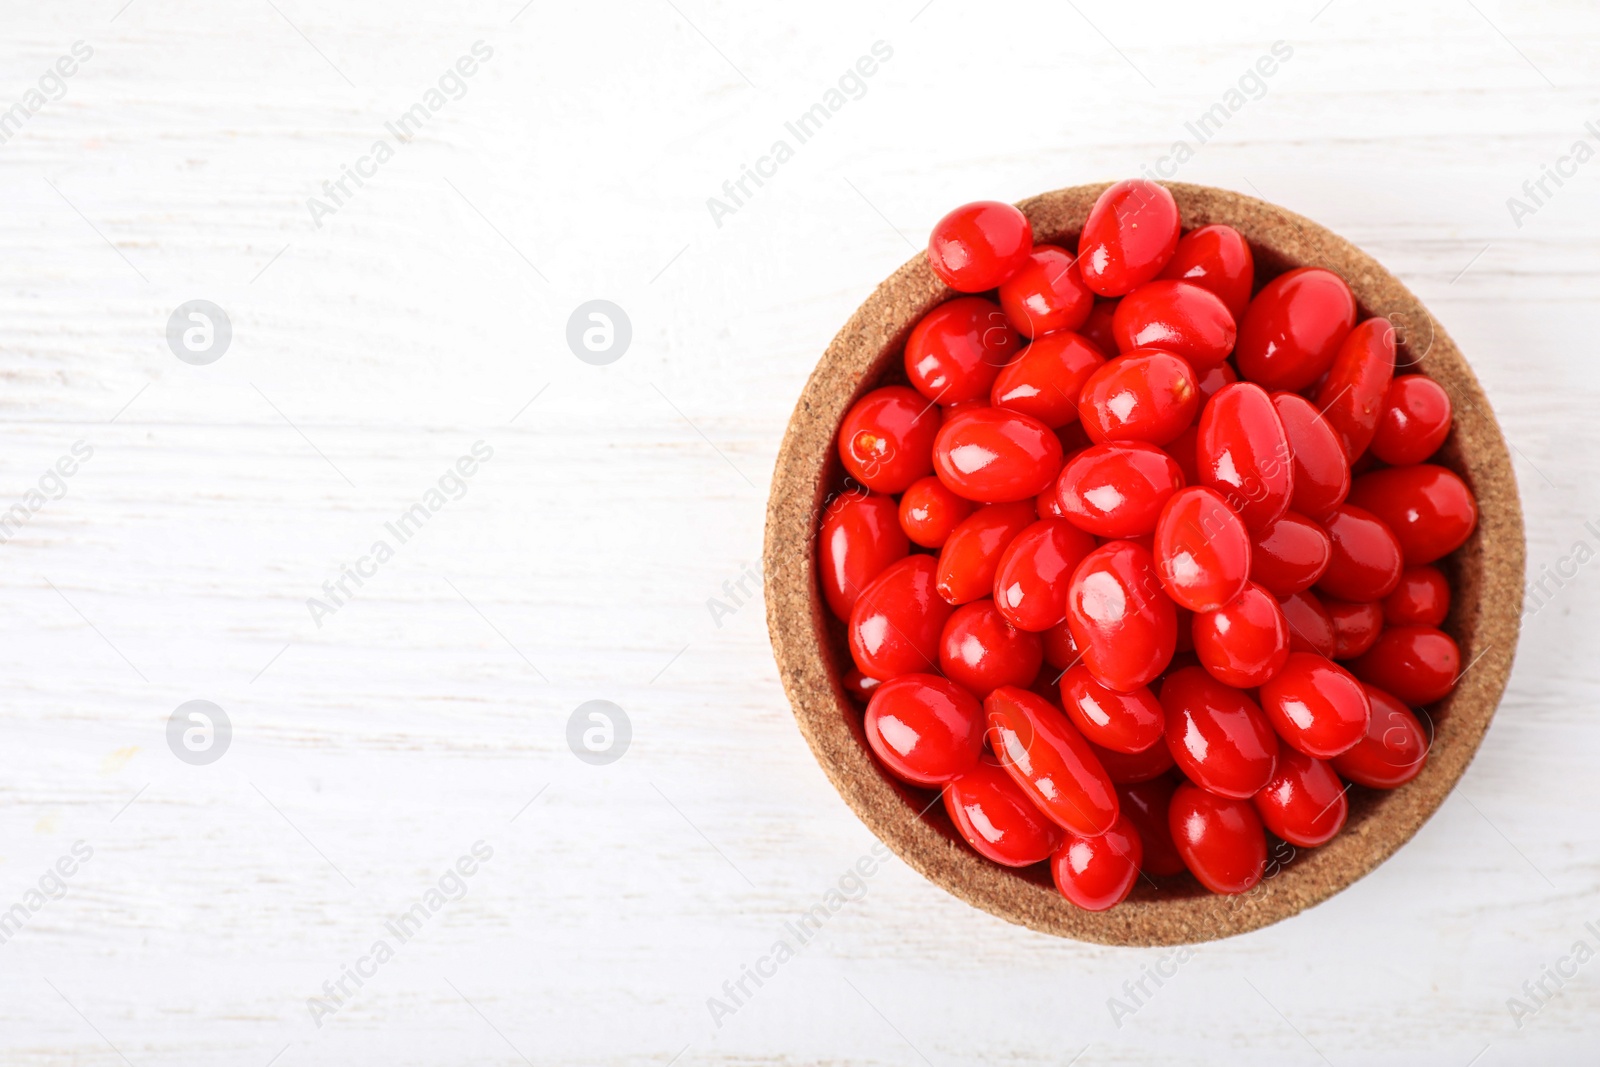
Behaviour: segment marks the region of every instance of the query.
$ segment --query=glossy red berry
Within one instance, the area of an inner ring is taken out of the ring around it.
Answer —
[[[1102,538],[1128,538],[1153,532],[1165,504],[1183,485],[1183,475],[1176,462],[1164,450],[1144,442],[1130,441],[1093,445],[1067,460],[1056,482],[1057,501],[1064,516],[1081,530]]]
[[[879,686],[882,684],[880,680],[863,675],[858,669],[851,668],[845,674],[842,680],[842,685],[848,696],[854,701],[860,704],[865,705]]]
[[[958,607],[947,620],[941,635],[939,662],[945,675],[981,700],[1001,685],[1028,686],[1038,674],[1042,663],[1042,646],[1038,634],[1019,630],[1004,618],[991,600],[981,600]]]
[[[1383,608],[1381,602],[1352,602],[1328,599],[1324,604],[1334,628],[1335,650],[1333,658],[1341,660],[1354,658],[1366,652],[1377,639],[1384,625]]]
[[[1279,598],[1279,603],[1289,627],[1291,651],[1308,652],[1331,658],[1336,650],[1336,642],[1332,621],[1320,599],[1308,590]]]
[[[1241,321],[1234,357],[1237,369],[1244,378],[1272,391],[1298,391],[1314,383],[1332,364],[1340,346],[1355,325],[1356,303],[1347,284],[1337,275],[1323,268],[1305,267],[1291,270],[1269,281],[1252,300]]]
[[[1451,692],[1461,671],[1460,651],[1454,640],[1441,630],[1424,626],[1401,626],[1384,629],[1370,650],[1350,663],[1351,671],[1364,682],[1383,690],[1412,706],[1420,706],[1442,699]]]
[[[941,549],[936,568],[938,594],[950,604],[962,604],[992,596],[996,574],[1002,552],[1021,531],[1033,523],[1037,517],[1031,501],[983,506],[957,525]]]
[[[1169,810],[1169,825],[1175,848],[1185,864],[1198,881],[1213,893],[1234,894],[1242,893],[1257,885],[1264,873],[1267,859],[1266,840],[1260,817],[1249,800],[1234,799],[1216,795],[1185,781],[1175,791]]]
[[[1036,338],[1055,332],[1077,330],[1086,322],[1094,303],[1094,293],[1084,284],[1075,256],[1066,249],[1053,245],[1037,245],[1022,266],[998,288],[1000,303],[1013,327],[1025,337]]]
[[[909,552],[909,544],[899,524],[894,503],[890,497],[858,491],[838,495],[826,507],[819,534],[819,576],[825,600],[833,614],[847,621],[857,598],[872,580]]]
[[[1094,745],[1090,747],[1113,782],[1119,785],[1136,784],[1152,780],[1171,770],[1175,765],[1170,751],[1165,743],[1154,745],[1140,753],[1128,754]]]
[[[1290,510],[1263,528],[1253,539],[1251,578],[1277,597],[1284,597],[1309,588],[1321,578],[1331,560],[1331,542],[1322,527],[1304,516]]]
[[[1285,430],[1285,436],[1293,458],[1294,484],[1291,508],[1313,519],[1324,517],[1335,507],[1344,502],[1350,487],[1351,476],[1340,438],[1326,418],[1305,398],[1293,393],[1277,393],[1271,398]]]
[[[1096,746],[1127,754],[1139,753],[1162,741],[1164,734],[1164,717],[1161,704],[1146,686],[1123,694],[1105,687],[1081,664],[1065,670],[1060,682],[1060,699],[1067,718]]]
[[[1140,349],[1115,357],[1093,372],[1084,385],[1079,402],[1079,417],[1092,441],[1138,440],[1160,445],[1171,441],[1193,422],[1200,401],[1192,369],[1182,358],[1154,349]]]
[[[1448,435],[1452,420],[1452,406],[1448,395],[1440,385],[1424,375],[1414,374],[1394,377],[1385,395],[1370,449],[1377,458],[1394,467],[1422,463],[1435,453]]]
[[[1277,757],[1279,742],[1265,713],[1246,693],[1217,681],[1204,668],[1190,667],[1169,673],[1160,686],[1160,700],[1165,713],[1166,742],[1180,770],[1191,780],[1220,796],[1248,799],[1269,781]]]
[[[930,237],[927,254],[934,273],[950,287],[962,292],[975,293],[996,288],[1024,266],[1033,250],[1032,228],[1026,217],[1015,206],[995,201],[979,201],[961,206],[944,216],[934,227]]]
[[[1282,751],[1273,779],[1252,799],[1266,829],[1290,844],[1301,847],[1316,847],[1326,843],[1342,830],[1348,815],[1346,788],[1328,762],[1305,755],[1291,748]]]
[[[1478,509],[1472,493],[1459,476],[1445,468],[1427,463],[1412,466],[1388,468],[1361,475],[1352,486],[1350,503],[1367,510],[1383,522],[1397,540],[1407,567],[1431,563],[1460,547],[1471,534],[1478,520]]]
[[[973,503],[957,495],[934,476],[927,476],[912,484],[902,495],[898,511],[899,525],[910,541],[927,548],[940,548],[959,524],[975,510]]]
[[[1208,290],[1221,299],[1235,322],[1242,318],[1250,302],[1254,279],[1254,260],[1249,244],[1238,230],[1223,224],[1212,224],[1197,228],[1181,237],[1172,258],[1162,270],[1159,277],[1184,281]]]
[[[1157,878],[1183,873],[1185,866],[1173,843],[1168,817],[1171,800],[1178,784],[1174,776],[1165,774],[1147,781],[1118,787],[1121,813],[1130,823],[1139,836],[1143,849],[1142,871]]]
[[[876,492],[894,494],[902,492],[915,481],[931,472],[933,443],[940,426],[941,417],[938,409],[914,390],[903,386],[888,386],[871,391],[853,405],[841,423],[838,441],[840,458],[847,471],[864,486]]]
[[[1049,701],[1020,688],[1003,687],[992,692],[983,703],[988,722],[990,746],[1004,768],[1048,817],[1070,832],[1095,837],[1113,827],[1120,812],[1114,786],[1084,738]]]
[[[1078,907],[1092,911],[1105,911],[1126,899],[1138,877],[1143,858],[1142,844],[1138,833],[1126,817],[1122,817],[1104,834],[1094,837],[1086,837],[1070,834],[1052,856],[1051,869],[1054,882],[1061,894]]]
[[[886,680],[902,675],[936,671],[938,662],[938,641],[952,608],[935,592],[935,562],[932,556],[914,555],[893,564],[863,589],[851,612],[848,628],[848,644],[856,665],[865,675]]]
[[[1316,391],[1316,405],[1339,435],[1346,456],[1353,463],[1364,454],[1374,435],[1395,363],[1395,330],[1386,318],[1373,318],[1360,323],[1344,339],[1326,377]]]
[[[1402,568],[1401,546],[1392,530],[1376,514],[1352,503],[1337,508],[1322,524],[1330,540],[1330,562],[1317,584],[1318,590],[1334,598],[1355,601],[1379,600],[1388,595],[1398,583]]]
[[[916,390],[929,400],[947,405],[987,398],[996,376],[1018,351],[1022,342],[997,304],[980,297],[970,296],[953,299],[935,307],[914,326],[905,345],[904,362],[908,379]]]
[[[1196,385],[1202,408],[1207,401],[1225,386],[1237,381],[1238,377],[1231,364],[1225,361],[1201,370],[1196,370]]]
[[[1062,465],[1061,443],[1049,427],[1028,415],[993,407],[966,410],[950,416],[938,432],[932,451],[934,471],[951,490],[967,499],[984,503],[994,503],[1030,500],[1052,483]]]
[[[1180,281],[1158,279],[1143,284],[1126,295],[1120,302],[1114,316],[1113,331],[1120,351],[1128,352],[1144,348],[1156,348],[1181,357],[1197,371],[1222,363],[1233,349],[1236,333],[1234,319],[1221,299],[1206,289]]]
[[[1059,672],[1077,664],[1082,657],[1071,634],[1070,625],[1064,620],[1040,634],[1043,645],[1045,662]]]
[[[1192,424],[1170,442],[1162,447],[1177,463],[1183,475],[1185,485],[1191,486],[1200,485],[1199,474],[1196,459],[1196,447],[1198,428],[1196,424]]]
[[[1382,690],[1367,684],[1366,689],[1372,709],[1367,733],[1357,745],[1333,760],[1333,767],[1341,777],[1357,784],[1380,789],[1393,789],[1415,778],[1425,764],[1431,740],[1414,713],[1404,703]]]
[[[1105,361],[1099,350],[1080,335],[1069,331],[1041,336],[1023,349],[996,377],[990,395],[992,405],[1028,414],[1053,429],[1075,423],[1079,417],[1078,406],[1084,384]]]
[[[1095,547],[1093,538],[1063,519],[1041,519],[1020,532],[1002,553],[995,577],[994,601],[1000,613],[1017,628],[1032,632],[1045,631],[1064,620],[1069,589],[1076,567]]]
[[[1113,330],[1115,310],[1119,303],[1117,299],[1097,299],[1091,311],[1089,317],[1077,332],[1099,350],[1105,358],[1111,358],[1119,353]]]
[[[883,682],[874,693],[865,712],[864,729],[870,747],[889,770],[904,781],[923,786],[942,785],[973,769],[983,748],[985,722],[980,704],[972,695],[948,679],[930,674],[909,674]]]
[[[1094,550],[1080,563],[1072,579],[1068,595],[1067,616],[1074,640],[1083,654],[1083,663],[1101,683],[1120,692],[1133,691],[1154,681],[1170,660],[1176,644],[1176,610],[1171,600],[1163,593],[1149,551],[1131,541],[1111,541]]]
[[[1248,533],[1240,517],[1215,490],[1193,485],[1174,494],[1163,508],[1156,526],[1153,557],[1165,593],[1181,607],[1196,612],[1212,611],[1232,601],[1244,588],[1252,566],[1252,551]]]
[[[1120,181],[1103,192],[1091,209],[1079,239],[1079,266],[1086,285],[1101,296],[1120,296],[1156,277],[1172,258],[1180,237],[1180,214],[1171,193],[1157,183],[1141,179]]]
[[[1278,734],[1288,746],[1317,759],[1329,759],[1353,747],[1365,735],[1371,705],[1360,682],[1341,666],[1324,657],[1304,652],[1292,652],[1280,673],[1259,687],[1260,703]]]
[[[1415,625],[1440,627],[1448,614],[1451,598],[1450,586],[1442,572],[1435,566],[1423,565],[1404,569],[1398,586],[1382,601],[1384,622],[1392,626]]]
[[[1288,624],[1275,598],[1259,585],[1247,582],[1243,589],[1232,601],[1213,611],[1196,614],[1192,625],[1194,650],[1204,668],[1217,680],[1239,689],[1256,688],[1271,678],[1283,667],[1290,653],[1290,638]]]
[[[985,754],[974,768],[945,786],[943,796],[945,808],[961,835],[974,850],[991,861],[1006,867],[1024,867],[1043,861],[1053,853],[1065,836],[1065,832],[1040,812],[1025,792],[992,756]]]
[[[1224,386],[1207,404],[1199,419],[1196,443],[1196,463],[1201,482],[1218,491],[1239,514],[1248,529],[1257,532],[1288,510],[1294,491],[1292,455],[1285,431],[1272,400],[1262,388],[1247,381]]]

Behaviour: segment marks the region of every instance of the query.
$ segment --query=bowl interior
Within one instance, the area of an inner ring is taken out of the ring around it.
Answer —
[[[1517,639],[1523,576],[1523,527],[1507,448],[1477,381],[1446,333],[1409,291],[1357,247],[1310,221],[1253,198],[1207,187],[1170,183],[1186,230],[1213,222],[1232,224],[1250,241],[1256,261],[1256,285],[1297,266],[1324,266],[1344,276],[1357,298],[1362,318],[1383,314],[1397,325],[1397,371],[1427,373],[1447,389],[1455,408],[1455,427],[1435,461],[1460,473],[1479,499],[1480,521],[1470,540],[1442,563],[1452,583],[1453,603],[1444,627],[1460,644],[1465,670],[1454,693],[1418,715],[1434,733],[1428,763],[1415,780],[1393,792],[1351,787],[1348,826],[1332,843],[1310,851],[1275,841],[1266,877],[1251,892],[1234,897],[1213,896],[1187,874],[1161,879],[1142,878],[1126,902],[1104,913],[1078,910],[1055,891],[1044,863],[1020,870],[1000,868],[970,851],[946,814],[937,791],[905,787],[877,767],[866,745],[859,712],[838,681],[851,665],[843,626],[822,604],[816,577],[815,532],[823,506],[845,486],[833,439],[848,405],[871,388],[903,381],[904,338],[922,314],[955,294],[938,281],[918,254],[870,295],[832,342],[799,400],[780,454],[769,503],[765,558],[769,627],[778,664],[799,725],[828,776],[861,819],[908,863],[957,896],[995,914],[1044,932],[1108,944],[1177,944],[1224,937],[1275,922],[1326,898],[1367,873],[1412,836],[1448,793],[1473,755],[1503,690]],[[1020,203],[1039,241],[1072,247],[1102,184],[1058,190]]]

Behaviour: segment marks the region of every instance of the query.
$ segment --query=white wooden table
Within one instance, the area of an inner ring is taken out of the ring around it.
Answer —
[[[1563,559],[1600,547],[1595,431],[1600,161],[1584,163],[1518,221],[1506,204],[1600,122],[1600,14],[1577,0],[1252,5],[863,3],[749,6],[698,0],[557,4],[270,0],[8,0],[1,33],[0,518],[19,504],[0,552],[0,708],[0,1061],[8,1064],[901,1063],[1594,1063],[1600,963],[1562,963],[1579,939],[1600,951],[1600,808],[1596,573]],[[1050,940],[969,909],[895,861],[881,863],[808,945],[725,1016],[708,1008],[876,843],[832,791],[796,731],[773,667],[754,590],[766,483],[788,411],[816,356],[855,304],[957,203],[1141,173],[1182,141],[1192,150],[1176,177],[1259,193],[1357,240],[1427,300],[1474,363],[1518,456],[1532,570],[1570,571],[1526,628],[1508,698],[1462,786],[1410,846],[1347,893],[1280,926],[1199,949],[1117,1026],[1108,1003],[1169,956]],[[591,298],[624,308],[633,339],[615,362],[593,366],[568,350],[568,316]],[[233,339],[215,363],[181,362],[167,343],[168,316],[193,298],[224,308]],[[214,701],[232,725],[221,759],[191,766],[168,749],[168,717],[188,700]],[[624,708],[632,741],[614,763],[585,763],[568,747],[568,717],[590,699]],[[789,130],[879,43],[818,129],[802,143]],[[349,566],[366,575],[318,619],[306,604]],[[1293,53],[1236,99],[1227,95],[1278,40]],[[419,503],[427,520],[403,543],[385,528]],[[1185,126],[1222,103],[1203,145]],[[471,477],[448,477],[481,440]]]

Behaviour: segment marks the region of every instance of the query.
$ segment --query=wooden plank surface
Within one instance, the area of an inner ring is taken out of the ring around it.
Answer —
[[[0,1061],[17,1064],[618,1063],[1586,1063],[1594,1059],[1600,964],[1560,965],[1579,939],[1600,953],[1600,869],[1595,572],[1566,564],[1578,542],[1600,551],[1594,324],[1600,289],[1600,159],[1584,164],[1518,225],[1506,201],[1600,126],[1600,17],[1588,3],[994,4],[502,3],[75,0],[0,8],[0,108],[27,112],[1,147],[0,514],[20,501],[29,515],[0,547],[0,911],[27,919],[0,947]],[[973,912],[891,860],[851,879],[875,843],[832,792],[798,736],[777,682],[758,601],[715,619],[706,604],[757,566],[766,481],[793,397],[837,325],[952,204],[1140,173],[1189,139],[1179,178],[1254,192],[1325,223],[1375,254],[1427,300],[1475,365],[1518,456],[1533,578],[1546,566],[1573,572],[1527,624],[1508,698],[1463,786],[1411,845],[1368,879],[1307,915],[1183,958],[1052,941]],[[879,42],[893,54],[720,225],[707,207]],[[320,627],[307,607],[480,442],[492,452]],[[708,1008],[841,881],[852,899],[730,1015]],[[225,308],[234,336],[221,360],[194,367],[168,349],[167,317],[196,297]],[[599,297],[625,308],[633,342],[608,366],[580,362],[565,342],[572,310]],[[213,700],[232,721],[231,747],[208,767],[181,763],[166,744],[174,708]],[[616,762],[590,766],[568,748],[568,717],[596,698],[624,708],[633,739]],[[1187,132],[1278,40],[1293,52],[1204,145]],[[317,219],[307,202],[358,164],[372,174]],[[1109,1003],[1152,969],[1177,972],[1117,1020]],[[427,920],[403,943],[384,924],[422,902]],[[385,126],[420,103],[427,122],[403,144]],[[60,480],[47,473],[79,443],[93,454]],[[50,76],[80,40],[93,54]],[[382,137],[393,158],[362,165]]]

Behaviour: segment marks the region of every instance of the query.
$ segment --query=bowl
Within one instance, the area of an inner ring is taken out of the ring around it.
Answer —
[[[904,786],[877,766],[864,739],[861,711],[842,690],[841,676],[851,665],[842,624],[827,611],[819,589],[815,533],[824,504],[844,481],[834,443],[842,418],[855,399],[879,385],[903,380],[902,347],[911,327],[932,307],[957,294],[940,283],[920,253],[883,282],[852,315],[823,354],[796,404],[781,447],[768,503],[764,558],[768,626],[776,661],[801,732],[833,785],[864,823],[914,870],[973,906],[1043,933],[1103,944],[1139,946],[1186,944],[1232,936],[1277,922],[1326,899],[1374,869],[1414,835],[1455,786],[1480,743],[1508,680],[1519,631],[1525,554],[1522,517],[1507,445],[1471,368],[1437,321],[1404,285],[1355,245],[1307,219],[1255,198],[1212,187],[1168,182],[1186,229],[1217,222],[1234,226],[1248,239],[1256,259],[1257,285],[1295,266],[1321,266],[1346,279],[1364,316],[1385,315],[1398,329],[1397,369],[1427,374],[1447,389],[1456,410],[1452,432],[1434,461],[1456,471],[1477,495],[1481,518],[1469,541],[1440,563],[1452,581],[1453,605],[1443,628],[1459,642],[1464,671],[1453,694],[1429,710],[1434,730],[1428,762],[1416,779],[1391,792],[1352,786],[1346,830],[1320,849],[1281,851],[1255,889],[1237,896],[1212,895],[1187,874],[1139,882],[1127,901],[1105,912],[1082,911],[1055,891],[1045,863],[1021,870],[998,867],[965,846],[934,791]],[[1073,246],[1092,204],[1109,183],[1064,188],[1018,203],[1032,224],[1035,240]]]

